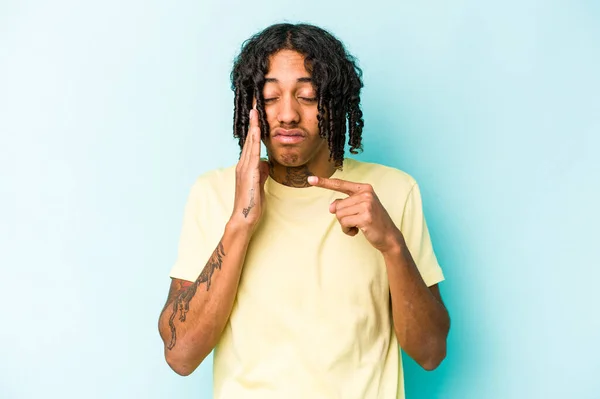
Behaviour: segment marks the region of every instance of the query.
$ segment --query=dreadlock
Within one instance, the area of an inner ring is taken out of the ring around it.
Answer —
[[[269,131],[264,104],[263,90],[269,66],[269,56],[281,50],[293,50],[305,56],[305,67],[311,76],[317,92],[318,123],[320,136],[328,141],[330,152],[330,160],[333,160],[336,168],[341,168],[344,158],[344,148],[346,139],[347,121],[349,134],[348,144],[353,155],[362,150],[362,131],[364,123],[360,106],[360,91],[363,86],[361,69],[357,66],[355,58],[348,53],[340,41],[322,28],[307,24],[291,24],[285,23],[270,26],[244,42],[240,54],[236,57],[231,75],[231,87],[235,94],[234,101],[234,118],[233,134],[238,140],[241,151],[247,136],[249,123],[249,113],[255,96],[262,137],[267,139]]]

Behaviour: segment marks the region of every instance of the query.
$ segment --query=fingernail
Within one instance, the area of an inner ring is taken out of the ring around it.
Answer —
[[[254,116],[254,110],[253,108],[250,112],[250,116],[249,114],[250,120],[252,120]]]
[[[318,181],[318,177],[316,176],[309,176],[307,179],[310,184],[316,184]]]

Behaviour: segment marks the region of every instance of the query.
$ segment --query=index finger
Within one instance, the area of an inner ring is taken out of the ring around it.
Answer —
[[[340,192],[345,194],[350,195],[363,191],[367,188],[368,185],[344,180],[335,178],[332,179],[314,176],[309,176],[307,180],[311,185],[328,189]]]
[[[243,140],[242,150],[240,156],[240,160],[244,161],[248,160],[249,148],[252,145],[249,143],[251,140],[251,122],[253,115],[251,110],[248,115],[249,117],[248,128],[248,132],[247,130],[246,135]]]
[[[251,159],[255,145],[255,131],[254,127],[257,123],[256,118],[257,120],[257,112],[255,109],[251,109],[249,113],[248,131],[247,131],[240,158],[246,163]]]
[[[255,108],[251,110],[250,126],[249,130],[248,135],[251,136],[252,141],[251,146],[251,155],[250,153],[251,158],[257,160],[260,158],[261,132],[259,123],[258,112]]]

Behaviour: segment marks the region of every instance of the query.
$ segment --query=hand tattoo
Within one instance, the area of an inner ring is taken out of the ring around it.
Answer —
[[[305,165],[301,167],[286,167],[286,175],[284,179],[281,183],[287,186],[299,188],[304,187],[308,187],[312,186],[307,182],[307,177],[313,175],[313,173],[309,171],[308,166]]]
[[[248,207],[243,209],[242,212],[245,218],[247,217],[251,209],[255,206],[254,197],[254,188],[250,189],[250,202]]]
[[[202,271],[200,275],[194,283],[184,284],[180,284],[179,290],[169,293],[169,298],[175,297],[172,303],[172,313],[169,319],[169,325],[171,332],[171,339],[167,347],[170,350],[176,345],[176,330],[174,320],[179,312],[179,322],[185,322],[186,318],[186,314],[189,310],[189,306],[190,302],[195,295],[200,284],[205,283],[207,292],[210,288],[212,276],[216,269],[221,269],[223,258],[225,255],[222,243],[220,241],[214,252]]]

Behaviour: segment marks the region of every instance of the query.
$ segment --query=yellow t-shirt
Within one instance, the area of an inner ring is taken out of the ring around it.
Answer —
[[[344,234],[335,216],[328,211],[329,204],[336,198],[346,198],[344,194],[316,187],[293,188],[282,185],[269,178],[265,186],[266,199],[263,217],[249,245],[237,295],[228,323],[214,353],[214,397],[218,399],[363,399],[378,398],[393,399],[404,398],[403,374],[399,347],[392,324],[388,278],[383,257],[361,234],[351,237]],[[419,189],[413,177],[397,169],[346,158],[342,171],[336,171],[332,177],[357,182],[370,183],[381,202],[402,232],[425,283],[430,286],[444,279],[433,250],[423,214]],[[225,225],[232,214],[235,185],[235,166],[208,172],[199,178],[192,188],[186,208],[177,261],[170,277],[195,281],[221,238]]]

